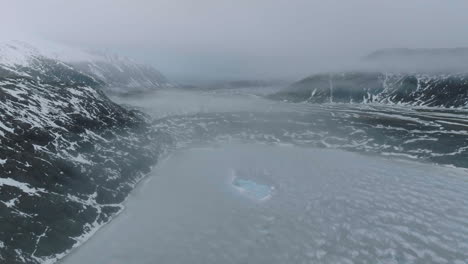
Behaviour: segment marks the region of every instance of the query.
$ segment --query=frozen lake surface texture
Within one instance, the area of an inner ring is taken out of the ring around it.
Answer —
[[[97,263],[101,264],[208,263],[411,263],[468,263],[468,194],[466,113],[462,111],[368,105],[312,105],[269,101],[254,93],[162,91],[151,97],[127,99],[123,103],[140,107],[154,116],[154,127],[170,132],[176,142],[176,147],[167,159],[159,164],[145,181],[140,184],[127,201],[125,210],[113,221],[104,227],[89,241],[62,261],[67,264]]]

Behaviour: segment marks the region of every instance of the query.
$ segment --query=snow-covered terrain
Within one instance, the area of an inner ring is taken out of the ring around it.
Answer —
[[[333,104],[322,105],[289,103],[267,100],[255,94],[220,90],[207,92],[158,91],[153,98],[148,96],[122,101],[140,107],[154,116],[154,126],[172,135],[179,149],[153,171],[151,176],[128,201],[126,211],[92,239],[64,260],[64,264],[87,263],[117,264],[122,263],[420,263],[468,263],[468,234],[465,220],[468,216],[467,149],[468,126],[465,111],[435,108],[414,108],[397,106]]]
[[[102,81],[106,84],[104,88],[110,92],[122,94],[145,92],[163,88],[173,87],[166,78],[165,76],[151,66],[138,63],[126,57],[115,54],[109,54],[97,52],[92,52],[93,57],[89,60],[71,60],[67,62],[77,69]]]
[[[402,73],[358,72],[346,72],[344,73],[316,74],[300,81],[271,96],[271,98],[296,102],[325,103],[333,102],[336,103],[380,103],[393,105],[398,104],[413,106],[424,106],[454,108],[468,108],[468,73]]]
[[[286,100],[268,100],[267,87],[259,89],[159,90],[153,70],[139,68],[126,59],[57,48],[49,50],[21,42],[11,42],[0,47],[0,263],[54,263],[91,237],[96,231],[124,209],[124,202],[131,191],[160,159],[170,153],[174,154],[152,172],[153,176],[127,204],[129,210],[63,263],[153,263],[157,261],[172,263],[377,263],[468,263],[467,226],[468,206],[466,202],[468,158],[467,82],[464,74],[435,75],[364,73],[314,76],[296,85],[286,93],[271,89],[272,97]],[[126,108],[111,101],[102,91],[113,87],[124,88],[125,93],[135,93],[139,88],[154,92],[126,97],[111,97]],[[133,81],[127,76],[141,76]]]
[[[401,49],[385,49],[376,51],[363,58],[358,64],[334,71],[313,74],[285,88],[281,91],[270,96],[273,99],[286,100],[296,102],[325,103],[377,103],[394,105],[423,106],[453,108],[468,108],[468,48],[426,49]]]
[[[0,76],[11,76],[11,75],[28,77],[38,80],[43,80],[57,75],[57,73],[52,73],[47,69],[57,64],[60,64],[89,77],[92,78],[101,85],[101,88],[108,92],[123,94],[144,92],[172,86],[167,79],[158,71],[151,66],[135,62],[134,60],[116,54],[96,51],[85,51],[78,49],[68,47],[60,44],[41,41],[36,41],[31,42],[17,41],[0,42]]]
[[[122,210],[121,202],[164,153],[171,141],[151,127],[142,113],[125,109],[108,99],[101,90],[103,83],[60,61],[45,57],[31,46],[22,43],[14,46],[2,46],[0,53],[0,257],[0,263],[53,263],[72,248],[78,246],[101,226]]]

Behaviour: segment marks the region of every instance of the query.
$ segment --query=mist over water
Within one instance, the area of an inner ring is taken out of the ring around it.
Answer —
[[[114,98],[121,103],[138,107],[154,117],[154,126],[169,132],[175,139],[178,147],[165,161],[161,162],[129,198],[124,212],[89,241],[62,262],[67,264],[82,263],[122,264],[132,263],[376,263],[466,263],[468,259],[468,234],[466,221],[468,214],[466,170],[415,162],[411,156],[418,155],[406,147],[398,153],[399,145],[410,144],[402,133],[395,142],[380,142],[376,134],[393,130],[375,126],[376,132],[351,119],[356,116],[395,117],[401,122],[392,125],[402,127],[415,121],[426,122],[430,113],[418,114],[407,108],[370,106],[330,105],[319,106],[270,101],[261,97],[265,90],[218,90],[214,91],[164,91],[140,98]],[[427,130],[411,136],[413,140],[426,140],[434,134]],[[440,117],[444,115],[453,117],[456,113],[435,113]],[[378,153],[381,158],[359,153]],[[373,139],[352,137],[365,134]],[[399,156],[405,159],[394,159],[387,156]],[[337,149],[352,150],[356,154]]]

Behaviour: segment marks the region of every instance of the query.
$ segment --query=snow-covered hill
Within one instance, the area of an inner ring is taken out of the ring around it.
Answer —
[[[89,75],[80,72],[76,70],[71,66],[62,61],[52,57],[50,57],[39,49],[27,43],[18,41],[13,41],[0,44],[0,77],[19,77],[37,81],[39,82],[56,83],[83,84],[93,86],[103,85],[104,83],[97,79]]]
[[[122,202],[133,187],[150,169],[171,142],[165,135],[154,130],[142,113],[121,107],[110,100],[100,89],[106,84],[68,64],[56,59],[25,43],[15,42],[13,44],[1,45],[0,54],[0,240],[0,263],[53,263],[71,249],[84,241],[101,226],[122,209]]]
[[[400,104],[418,106],[457,107],[468,107],[468,74],[460,73],[392,73],[370,72],[348,72],[344,73],[322,74],[313,75],[294,84],[278,93],[271,96],[272,98],[300,102],[323,103],[333,102],[336,103],[375,103]]]
[[[457,107],[468,107],[468,48],[409,49],[404,47],[394,49],[381,49],[364,56],[358,64],[336,72],[317,73],[299,81],[271,96],[271,98],[299,102],[325,103],[329,102],[344,103],[374,103],[399,104],[419,106],[444,107],[448,108]]]
[[[129,93],[149,91],[171,86],[167,79],[158,71],[151,66],[137,63],[131,59],[114,54],[98,53],[94,53],[94,60],[70,61],[68,63],[77,69],[104,82],[106,84],[104,87],[107,91],[119,93]]]
[[[60,71],[69,71],[62,75],[64,79],[68,77],[72,70],[94,80],[104,90],[108,92],[119,93],[135,93],[149,91],[171,86],[167,79],[158,71],[151,66],[135,62],[131,59],[115,54],[99,52],[89,52],[72,48],[55,43],[33,42],[34,44],[21,41],[10,41],[8,42],[0,43],[0,76],[17,76],[28,77],[40,81],[51,76],[60,78],[61,74],[53,71],[57,71],[57,67],[61,67]],[[58,79],[54,81],[59,82],[63,80]]]

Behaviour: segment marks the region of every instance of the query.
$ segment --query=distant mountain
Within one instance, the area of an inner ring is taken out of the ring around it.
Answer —
[[[449,48],[427,49],[410,49],[406,48],[386,49],[377,50],[368,55],[363,58],[363,62],[369,67],[374,67],[374,70],[387,70],[397,72],[464,72],[468,71],[468,47],[464,47],[460,48]]]
[[[468,107],[468,48],[415,49],[401,48],[397,49],[386,49],[378,50],[362,58],[361,64],[350,67],[346,72],[335,72],[314,74],[297,82],[277,93],[270,96],[270,98],[298,102],[325,103],[377,103],[410,105],[417,106],[452,107]]]
[[[114,54],[110,54],[99,52],[86,52],[81,50],[77,50],[53,43],[52,44],[32,45],[28,43],[20,41],[11,41],[4,43],[0,43],[0,76],[19,76],[26,77],[40,81],[49,81],[50,75],[58,82],[68,80],[60,80],[61,76],[68,79],[71,70],[81,74],[83,78],[91,79],[104,90],[107,92],[120,93],[135,93],[149,91],[171,86],[167,79],[159,72],[151,66],[138,63],[128,58]]]
[[[48,52],[22,42],[0,44],[0,263],[16,264],[23,263],[54,263],[74,247],[82,243],[101,226],[123,209],[122,203],[132,189],[170,145],[170,139],[164,134],[155,130],[142,113],[121,107],[108,99],[101,89],[109,84],[100,79],[56,58]]]
[[[72,61],[67,62],[76,69],[89,75],[105,83],[105,89],[112,92],[121,93],[144,92],[171,86],[167,78],[151,66],[138,63],[128,58],[114,54],[98,53],[94,52],[92,60]]]
[[[397,104],[420,106],[455,107],[468,107],[468,74],[430,74],[363,72],[347,72],[343,73],[338,73],[316,74],[304,79],[277,93],[269,96],[274,99],[285,100],[296,102],[325,103],[374,103]]]

